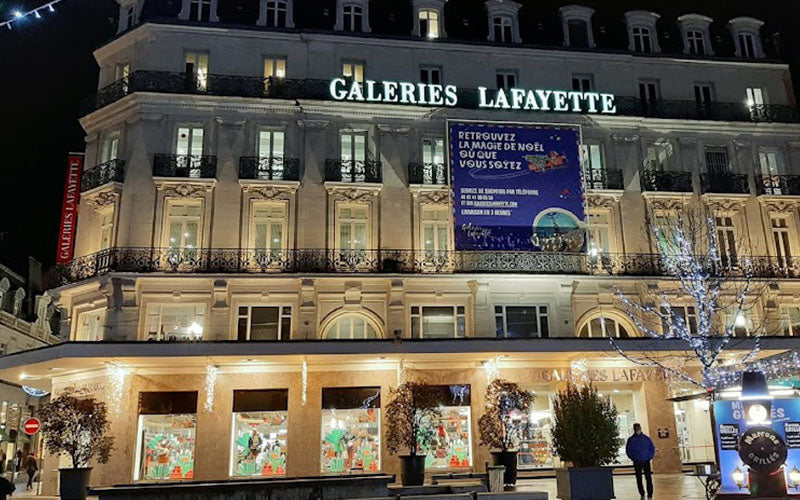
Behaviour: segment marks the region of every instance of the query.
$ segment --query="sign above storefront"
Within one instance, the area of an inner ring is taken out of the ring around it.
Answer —
[[[454,85],[449,85],[388,81],[377,81],[367,80],[360,82],[340,77],[332,79],[328,86],[330,97],[337,101],[342,101],[429,106],[460,107],[466,108],[597,114],[617,114],[614,94],[607,93],[518,88],[491,90],[485,87],[474,89],[460,89]]]

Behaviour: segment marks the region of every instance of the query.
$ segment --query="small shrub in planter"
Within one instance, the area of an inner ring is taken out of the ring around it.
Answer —
[[[409,455],[400,455],[402,468],[401,475],[401,481],[403,485],[423,485],[425,476],[425,463],[426,455],[418,453],[429,446],[433,436],[428,424],[434,419],[442,415],[438,407],[439,402],[434,387],[424,382],[418,382],[408,381],[391,392],[391,400],[387,406],[386,413],[387,438],[386,443],[387,449],[391,454],[396,454],[401,450],[407,450]]]
[[[109,427],[106,404],[91,397],[82,397],[73,390],[68,390],[44,405],[39,410],[46,446],[49,452],[57,455],[66,454],[71,458],[72,468],[60,469],[60,496],[62,500],[82,500],[86,498],[91,474],[90,460],[94,458],[97,463],[104,464],[108,462],[113,446],[113,438],[106,435]]]
[[[617,426],[618,411],[610,400],[599,395],[596,389],[591,385],[577,386],[570,384],[564,391],[560,391],[554,399],[553,414],[552,444],[556,454],[561,458],[562,462],[573,465],[568,468],[556,469],[558,497],[563,500],[600,499],[614,498],[612,470],[603,466],[616,462],[619,445],[619,432]]]
[[[516,484],[517,472],[517,452],[516,448],[519,442],[519,428],[512,423],[512,411],[528,412],[534,400],[534,396],[530,392],[520,389],[516,383],[496,378],[487,388],[485,399],[485,413],[478,421],[481,444],[490,446],[494,465],[505,465],[504,484],[509,485]]]

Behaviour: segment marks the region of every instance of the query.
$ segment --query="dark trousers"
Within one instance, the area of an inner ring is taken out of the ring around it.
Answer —
[[[653,487],[651,465],[650,460],[645,462],[634,462],[634,468],[638,490],[641,496],[645,496],[645,491],[642,480],[642,476],[644,475],[646,480],[647,494],[648,498],[653,496]]]

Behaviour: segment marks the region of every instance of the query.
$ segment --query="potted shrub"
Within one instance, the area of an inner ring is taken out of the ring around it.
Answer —
[[[93,457],[100,464],[108,463],[113,446],[113,438],[106,436],[109,426],[106,404],[91,397],[82,397],[73,390],[68,390],[40,407],[39,414],[48,451],[56,455],[65,454],[71,458],[72,468],[60,468],[60,496],[62,500],[84,500],[87,496],[91,470],[89,463]]]
[[[517,450],[515,449],[519,442],[519,427],[512,422],[512,413],[516,410],[520,412],[528,412],[535,398],[530,392],[521,390],[516,383],[496,378],[487,388],[485,399],[485,413],[478,421],[481,444],[487,445],[492,449],[493,465],[505,465],[504,484],[509,485],[516,485],[517,473]]]
[[[387,437],[386,441],[387,449],[390,453],[395,454],[404,449],[408,451],[408,455],[400,455],[401,465],[401,483],[406,486],[424,484],[426,455],[424,452],[429,446],[434,435],[429,424],[433,419],[441,416],[437,394],[434,387],[424,382],[418,382],[408,381],[391,392],[391,399],[386,409],[386,428]]]
[[[579,387],[571,384],[554,398],[553,417],[552,444],[555,452],[569,468],[556,468],[557,482],[557,497],[563,500],[575,500],[590,499],[594,500],[614,498],[612,469],[604,466],[616,461],[619,448],[619,433],[617,425],[617,411],[610,399],[600,396],[595,388],[589,385]]]

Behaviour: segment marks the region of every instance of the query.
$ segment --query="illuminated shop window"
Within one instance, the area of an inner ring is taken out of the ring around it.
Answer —
[[[271,340],[289,340],[291,335],[291,318],[292,312],[290,306],[239,306],[238,311],[237,336],[239,341],[252,340],[256,341]]]
[[[326,339],[372,339],[379,338],[379,328],[364,316],[359,314],[348,314],[340,317],[327,327],[322,337]]]
[[[381,471],[381,424],[380,387],[365,387],[363,388],[322,388],[321,438],[321,474],[366,473]]]
[[[466,318],[464,306],[451,306],[428,305],[424,306],[412,306],[410,309],[412,338],[454,338],[465,337],[466,333]]]
[[[470,391],[470,385],[435,386],[438,398],[438,404],[441,416],[426,422],[421,430],[421,434],[428,436],[426,444],[421,439],[420,453],[426,455],[426,468],[437,469],[468,468],[472,466],[472,450]]]
[[[609,398],[616,408],[618,413],[617,422],[617,426],[619,433],[617,459],[618,463],[627,465],[632,463],[626,453],[626,443],[628,439],[633,433],[633,424],[637,422],[634,401],[634,396],[633,391],[612,389],[612,390],[599,392],[599,396]]]
[[[77,327],[75,337],[75,341],[102,341],[105,322],[105,309],[97,309],[97,310],[81,312],[78,316],[77,321]]]
[[[147,341],[193,341],[202,340],[204,325],[205,304],[147,304],[147,321],[148,325],[147,336]]]
[[[230,476],[245,477],[270,477],[286,475],[287,444],[288,390],[281,389],[271,390],[235,390],[233,397],[232,434],[231,465]]]
[[[142,392],[139,399],[139,409],[136,464],[134,474],[134,481],[172,481],[194,479],[197,415],[197,392]]]
[[[677,437],[682,463],[694,463],[711,462],[715,460],[714,444],[711,424],[710,405],[707,399],[693,399],[674,403],[674,409]]]
[[[553,453],[550,444],[551,440],[553,411],[551,398],[554,394],[534,391],[535,397],[533,404],[528,412],[513,411],[511,415],[512,421],[517,431],[519,438],[517,461],[520,469],[552,468],[556,466]]]

